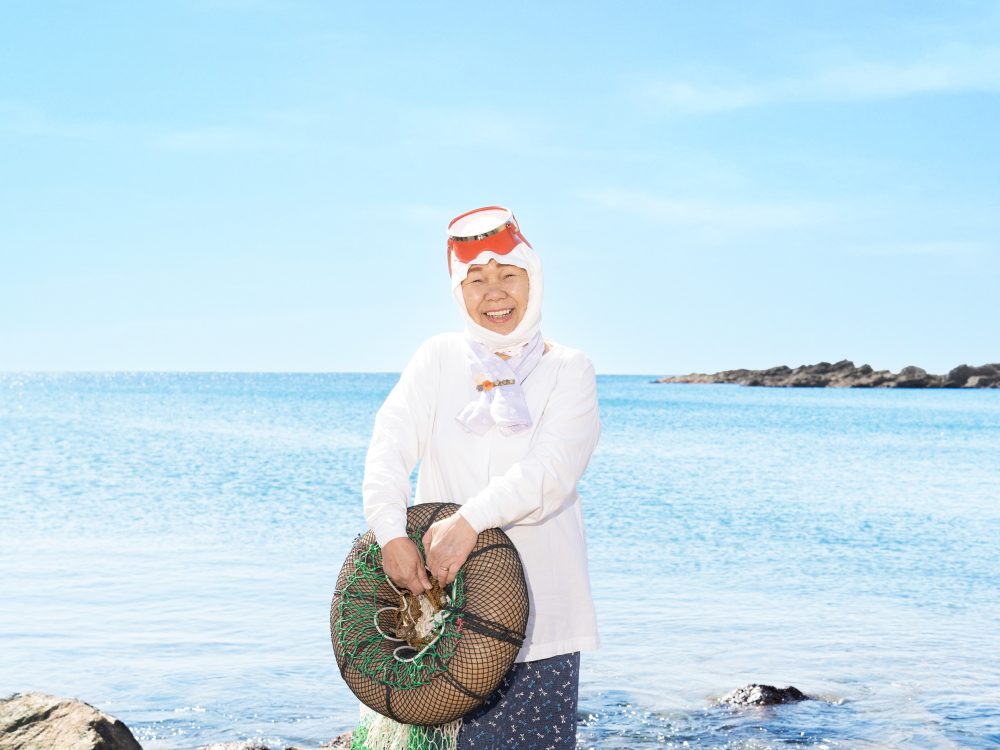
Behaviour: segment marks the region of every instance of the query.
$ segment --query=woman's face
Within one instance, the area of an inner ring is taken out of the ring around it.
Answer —
[[[502,334],[512,333],[523,317],[528,303],[529,289],[529,279],[526,269],[512,265],[498,264],[494,258],[487,264],[478,264],[470,266],[467,277],[462,282],[462,293],[468,313],[473,320],[486,329]]]

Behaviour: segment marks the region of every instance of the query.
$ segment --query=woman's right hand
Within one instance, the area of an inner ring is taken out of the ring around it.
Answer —
[[[383,568],[391,580],[399,587],[404,587],[416,595],[424,593],[432,588],[427,576],[423,558],[416,544],[409,537],[398,537],[386,543],[382,549]]]

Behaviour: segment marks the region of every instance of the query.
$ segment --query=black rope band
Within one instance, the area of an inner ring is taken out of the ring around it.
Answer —
[[[393,709],[391,704],[392,688],[387,684],[385,688],[386,692],[385,702],[386,708],[386,712],[389,717],[398,723],[404,723]]]
[[[496,549],[503,549],[508,548],[516,551],[512,544],[508,543],[495,543],[484,547],[474,551],[467,557],[465,563],[463,563],[463,567],[468,564],[468,562],[474,559],[484,553]]]
[[[468,696],[476,700],[484,700],[489,696],[474,692],[463,684],[449,672],[446,671],[441,674],[441,678],[458,690]]]
[[[482,635],[511,644],[520,648],[527,634],[510,629],[499,623],[482,617],[474,613],[463,610],[449,610],[453,615],[462,617],[465,628]]]

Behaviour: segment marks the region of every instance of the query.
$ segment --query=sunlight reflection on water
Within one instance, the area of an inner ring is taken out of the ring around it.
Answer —
[[[719,386],[651,385],[642,377],[607,377],[600,380],[604,434],[582,486],[603,648],[583,657],[581,747],[774,747],[794,744],[821,747],[993,747],[1000,739],[1000,586],[995,541],[1000,533],[1000,404],[996,392],[760,389]],[[0,692],[38,690],[81,697],[125,720],[146,748],[188,749],[212,741],[257,737],[274,745],[316,745],[352,726],[357,706],[336,672],[327,629],[329,600],[340,563],[362,525],[359,484],[372,417],[395,378],[388,375],[99,374],[95,375],[0,375],[0,597]],[[719,696],[748,682],[792,683],[821,701],[740,712],[712,705]]]

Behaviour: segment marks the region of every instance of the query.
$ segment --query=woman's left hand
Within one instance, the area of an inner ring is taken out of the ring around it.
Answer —
[[[448,518],[434,523],[423,536],[423,543],[426,556],[426,563],[432,577],[436,578],[440,585],[445,586],[451,583],[477,542],[478,535],[471,525],[458,512]]]

